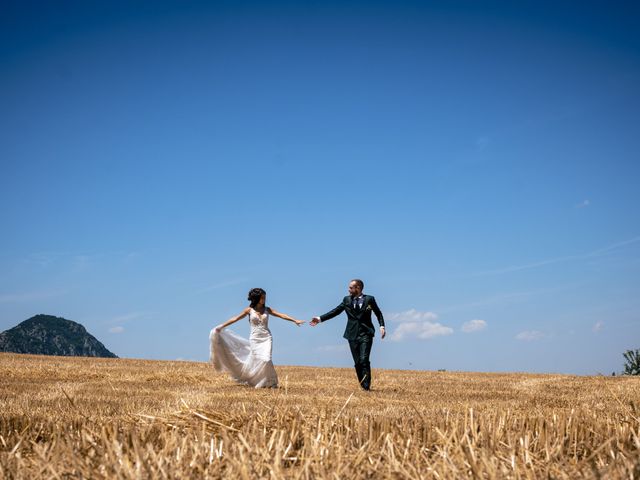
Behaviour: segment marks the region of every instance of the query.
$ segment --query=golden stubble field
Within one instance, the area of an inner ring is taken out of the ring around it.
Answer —
[[[625,478],[640,478],[640,377],[583,377],[560,375],[508,374],[374,370],[373,392],[358,391],[351,369],[292,367],[277,366],[281,388],[261,391],[237,385],[224,375],[215,373],[207,363],[58,357],[0,354],[0,479],[77,478],[436,478]]]

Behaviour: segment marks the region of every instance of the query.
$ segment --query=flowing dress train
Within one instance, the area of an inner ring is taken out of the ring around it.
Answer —
[[[251,327],[249,340],[234,334],[231,330],[224,329],[218,332],[214,328],[210,333],[210,361],[218,372],[228,372],[233,379],[239,383],[248,385],[257,388],[275,388],[278,384],[278,378],[272,360],[272,336],[268,326],[269,313],[262,314],[250,308],[249,321]]]

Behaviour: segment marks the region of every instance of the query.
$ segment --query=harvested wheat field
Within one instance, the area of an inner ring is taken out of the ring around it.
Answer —
[[[358,391],[351,369],[295,367],[277,367],[281,389],[258,390],[236,385],[224,375],[215,373],[207,363],[55,357],[0,354],[0,478],[23,479],[52,478],[431,478],[640,478],[640,377],[581,377],[561,375],[499,374],[374,370],[373,392]]]

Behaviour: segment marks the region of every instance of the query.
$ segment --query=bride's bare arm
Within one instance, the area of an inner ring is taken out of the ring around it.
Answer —
[[[271,308],[268,308],[269,313],[274,316],[293,322],[298,326],[299,326],[305,323],[304,321],[298,320],[291,317],[290,316],[280,312],[278,312]]]
[[[215,328],[220,330],[238,321],[248,315],[250,311],[250,307],[247,307],[238,315],[230,319],[223,324]]]

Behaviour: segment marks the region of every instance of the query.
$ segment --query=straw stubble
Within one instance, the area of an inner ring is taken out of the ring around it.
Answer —
[[[0,478],[20,479],[45,478],[399,478],[640,478],[640,379],[631,377],[582,377],[558,375],[460,373],[376,370],[373,392],[360,392],[351,369],[278,367],[280,378],[286,378],[286,388],[261,390],[239,386],[204,363],[54,357],[0,354]]]

